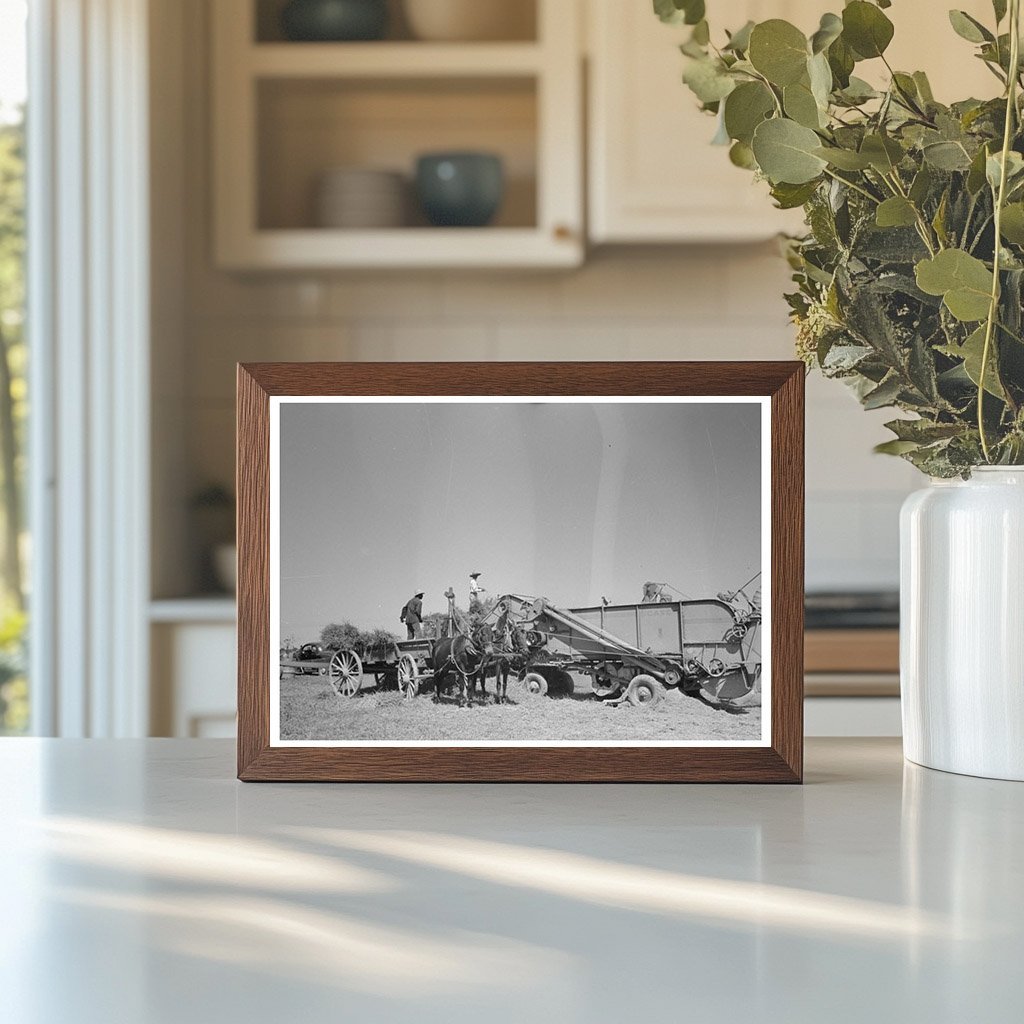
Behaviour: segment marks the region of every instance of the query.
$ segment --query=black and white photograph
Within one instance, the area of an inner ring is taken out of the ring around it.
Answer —
[[[768,402],[759,398],[576,399],[288,398],[271,400],[271,650],[271,736],[273,745],[500,745],[718,746],[765,745],[770,738],[769,545],[766,540]]]

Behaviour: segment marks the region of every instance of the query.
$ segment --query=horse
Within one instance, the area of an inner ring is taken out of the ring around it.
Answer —
[[[514,665],[518,675],[525,668],[529,647],[524,633],[518,626],[503,617],[495,627],[480,622],[474,635],[474,641],[484,654],[479,667],[470,684],[474,690],[478,681],[484,702],[487,698],[486,677],[493,667],[496,683],[495,704],[507,703],[507,689],[510,672]],[[500,647],[495,641],[495,632],[502,642]]]
[[[479,684],[482,702],[486,704],[487,698],[486,679],[495,658],[494,630],[491,625],[483,621],[478,620],[472,624],[470,636],[471,643],[480,654],[480,659],[475,670],[469,677],[467,682],[470,695],[474,694]]]
[[[452,637],[440,639],[434,644],[430,659],[435,683],[434,703],[440,703],[442,687],[449,674],[455,672],[459,685],[459,706],[472,705],[473,681],[487,655],[486,649],[482,650],[475,645],[472,639],[464,634],[458,633]]]

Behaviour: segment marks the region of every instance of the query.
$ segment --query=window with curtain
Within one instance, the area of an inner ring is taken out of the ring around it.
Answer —
[[[25,733],[30,725],[29,682],[27,676],[27,561],[31,553],[26,525],[25,464],[27,409],[27,360],[25,310],[25,119],[27,99],[26,72],[26,0],[0,0],[0,575],[0,734]]]

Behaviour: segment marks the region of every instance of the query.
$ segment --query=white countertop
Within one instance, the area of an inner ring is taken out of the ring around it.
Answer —
[[[944,775],[903,763],[894,740],[810,740],[805,787],[647,786],[242,785],[234,781],[234,745],[223,741],[0,741],[1,1017],[10,1024],[163,1024],[167,1022],[474,1022],[858,1022],[1006,1022],[1024,1019],[1024,785]]]

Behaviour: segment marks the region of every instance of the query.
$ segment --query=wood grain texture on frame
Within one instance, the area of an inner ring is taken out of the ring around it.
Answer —
[[[795,362],[491,363],[293,363],[243,364],[238,366],[238,777],[244,781],[743,782],[801,782],[803,745],[803,576],[804,366]],[[763,747],[270,747],[270,730],[269,397],[335,395],[621,396],[625,402],[632,396],[771,396],[772,620],[771,746]]]

